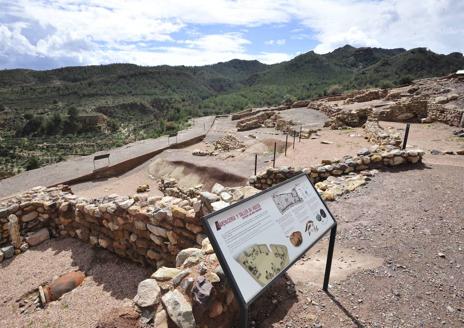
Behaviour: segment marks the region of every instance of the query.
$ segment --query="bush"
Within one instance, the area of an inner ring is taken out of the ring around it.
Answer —
[[[397,82],[398,85],[408,85],[412,84],[413,80],[410,76],[404,76],[400,78]]]
[[[329,96],[332,96],[341,95],[342,91],[342,87],[340,85],[336,84],[335,85],[331,85],[327,90],[327,93],[325,93]]]
[[[39,168],[40,166],[40,164],[37,158],[35,157],[30,157],[26,163],[25,168],[27,171]]]

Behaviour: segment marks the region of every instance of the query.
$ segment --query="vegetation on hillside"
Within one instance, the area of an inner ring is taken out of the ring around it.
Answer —
[[[198,67],[170,66],[145,67],[129,64],[119,64],[79,67],[69,67],[45,71],[38,71],[17,69],[0,71],[0,178],[43,165],[61,160],[72,155],[85,155],[101,149],[110,148],[139,139],[172,133],[184,127],[190,117],[233,112],[249,106],[275,105],[287,100],[306,99],[353,89],[373,86],[388,87],[409,82],[413,79],[448,74],[464,67],[464,59],[462,54],[439,55],[422,48],[409,50],[399,49],[357,48],[345,46],[323,56],[310,52],[298,56],[290,61],[268,66],[257,61],[232,60],[228,62]]]

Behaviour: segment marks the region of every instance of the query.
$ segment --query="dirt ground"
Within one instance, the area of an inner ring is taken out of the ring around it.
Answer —
[[[252,319],[256,327],[455,327],[464,327],[464,234],[463,223],[464,162],[459,166],[426,165],[420,170],[392,171],[378,174],[364,187],[328,205],[339,223],[330,294],[321,291],[321,280],[325,258],[325,247],[312,251],[288,272],[288,281],[277,286],[259,300],[252,310]],[[355,270],[349,270],[348,264],[354,266]],[[340,275],[340,268],[346,275]]]
[[[0,327],[4,328],[25,327],[49,328],[70,327],[95,327],[103,312],[129,304],[132,298],[136,295],[138,283],[150,275],[152,271],[134,263],[124,260],[105,250],[94,248],[75,239],[68,238],[59,240],[55,239],[45,242],[10,260],[6,260],[0,264]],[[79,270],[86,273],[86,277],[82,285],[62,296],[60,300],[51,303],[44,309],[38,309],[29,313],[21,314],[21,309],[17,300],[43,283],[49,282],[55,277],[74,270]]]

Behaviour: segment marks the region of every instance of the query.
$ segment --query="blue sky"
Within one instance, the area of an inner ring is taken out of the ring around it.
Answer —
[[[235,59],[255,59],[268,64],[288,60],[299,54],[312,50],[318,53],[326,53],[346,44],[390,48],[401,48],[427,47],[438,53],[464,52],[464,1],[458,0],[188,0],[21,0],[0,0],[0,68],[21,68],[46,69],[74,65],[102,64],[127,62],[143,65],[202,65]]]

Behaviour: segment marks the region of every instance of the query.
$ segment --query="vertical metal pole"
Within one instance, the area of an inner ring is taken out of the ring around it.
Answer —
[[[176,145],[178,142],[178,134],[176,134]]]
[[[169,144],[169,140],[170,136],[168,134],[168,140],[167,138],[168,142],[168,146]]]
[[[274,149],[273,162],[273,166],[275,169],[276,157],[276,141],[274,144]]]
[[[327,292],[328,290],[330,275],[332,262],[335,243],[337,225],[335,224],[332,228],[330,234],[329,244],[327,257],[326,266],[323,285],[323,290]]]
[[[405,133],[403,141],[402,149],[404,150],[406,147],[408,139],[410,126],[410,123],[407,123],[405,131]]]
[[[285,157],[287,155],[287,151],[288,137],[288,133],[286,134],[285,149]]]
[[[248,309],[246,305],[242,306],[241,305],[240,316],[240,328],[248,328]]]
[[[206,130],[205,121],[203,125],[204,127],[204,132]]]
[[[299,137],[299,142],[301,142],[302,127],[303,126],[300,126]]]
[[[296,134],[296,131],[294,131],[293,141],[293,145],[292,148],[295,149]]]
[[[255,160],[254,173],[255,177],[257,173],[257,162],[258,154],[255,154]]]

